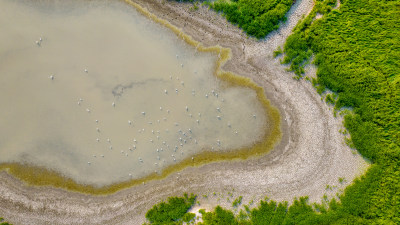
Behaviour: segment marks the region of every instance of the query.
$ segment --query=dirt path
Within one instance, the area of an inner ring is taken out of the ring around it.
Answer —
[[[274,106],[280,110],[282,117],[281,123],[283,134],[282,140],[274,150],[267,155],[257,159],[242,161],[213,163],[197,168],[188,168],[161,181],[154,181],[124,190],[108,196],[93,196],[70,192],[49,187],[28,187],[5,172],[0,172],[0,215],[15,224],[141,224],[144,220],[144,214],[153,204],[172,195],[180,195],[185,192],[197,193],[202,207],[212,208],[217,204],[230,207],[232,199],[239,195],[243,195],[243,204],[253,199],[255,203],[266,196],[278,201],[292,201],[294,197],[308,195],[311,201],[320,201],[325,192],[331,196],[342,189],[368,166],[359,155],[355,154],[344,144],[344,137],[338,132],[342,127],[341,118],[335,118],[332,112],[308,82],[292,80],[293,74],[285,71],[285,67],[279,64],[279,59],[272,58],[272,53],[278,45],[282,45],[297,21],[311,10],[313,4],[312,0],[298,0],[289,12],[288,21],[277,31],[272,32],[264,41],[249,40],[234,26],[229,24],[214,12],[201,7],[195,12],[190,11],[191,5],[174,3],[168,1],[136,0],[140,4],[156,15],[169,21],[197,40],[207,45],[219,45],[232,48],[232,59],[225,65],[224,69],[249,77],[265,88],[266,94]],[[346,178],[347,182],[341,184],[338,180],[339,176]],[[327,190],[327,185],[338,187]]]

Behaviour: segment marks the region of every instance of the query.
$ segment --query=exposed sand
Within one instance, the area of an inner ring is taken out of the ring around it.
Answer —
[[[266,94],[275,107],[279,108],[282,116],[281,126],[283,133],[282,141],[267,155],[257,159],[244,161],[212,163],[198,168],[188,168],[161,181],[154,181],[124,190],[108,196],[91,196],[48,187],[30,187],[4,172],[0,172],[0,214],[10,222],[16,224],[140,224],[144,222],[144,214],[153,204],[172,195],[180,195],[185,192],[192,192],[200,195],[199,200],[208,210],[218,204],[228,207],[231,203],[226,200],[228,192],[233,192],[233,197],[243,195],[243,204],[253,199],[255,203],[267,196],[277,201],[292,201],[294,197],[308,195],[311,201],[320,201],[325,192],[331,196],[344,187],[367,168],[367,163],[357,154],[352,154],[351,149],[344,144],[344,136],[338,132],[342,127],[342,119],[334,117],[332,111],[321,99],[309,82],[292,80],[293,74],[285,71],[285,67],[279,64],[279,59],[272,58],[272,52],[277,46],[282,45],[292,29],[303,14],[307,14],[312,8],[312,0],[297,1],[290,11],[287,22],[277,31],[273,32],[263,41],[248,39],[234,26],[229,24],[214,12],[201,7],[198,11],[190,12],[191,5],[147,0],[137,2],[156,15],[169,21],[197,40],[207,45],[220,45],[232,49],[233,57],[223,68],[249,77],[265,88]],[[345,177],[347,182],[339,184],[338,177]],[[332,190],[326,190],[326,185],[338,186]],[[208,194],[208,198],[200,197],[204,194]],[[213,196],[213,191],[219,194]],[[316,72],[311,68],[310,73]]]

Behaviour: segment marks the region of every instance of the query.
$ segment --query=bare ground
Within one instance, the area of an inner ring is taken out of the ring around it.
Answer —
[[[344,144],[344,136],[338,132],[342,127],[342,119],[334,117],[331,109],[321,99],[309,82],[304,80],[298,81],[292,78],[293,74],[285,71],[285,67],[279,64],[279,60],[272,57],[273,50],[282,45],[301,16],[312,10],[313,0],[298,0],[288,14],[288,21],[261,41],[248,38],[236,27],[228,23],[219,15],[202,7],[196,11],[190,11],[191,4],[179,4],[168,1],[134,0],[154,14],[168,21],[207,46],[218,45],[232,49],[232,59],[225,64],[224,69],[252,78],[255,82],[264,87],[267,96],[273,105],[279,109],[282,117],[281,124],[283,135],[281,142],[268,154],[260,158],[243,161],[213,163],[196,168],[187,168],[160,181],[154,181],[127,189],[108,196],[94,196],[71,192],[50,187],[36,187],[28,186],[5,172],[0,172],[0,214],[13,224],[140,224],[144,222],[146,212],[153,204],[173,195],[181,195],[185,192],[198,194],[201,206],[209,210],[219,204],[226,207],[231,207],[230,201],[239,195],[243,196],[243,204],[253,199],[255,203],[267,196],[277,201],[292,201],[294,197],[307,195],[313,203],[320,201],[323,195],[333,196],[344,188],[356,177],[363,173],[368,165],[358,154],[354,154],[350,148]],[[315,74],[315,68],[310,67],[309,76]],[[339,183],[338,177],[346,178],[347,182]],[[327,185],[335,186],[331,189],[327,189]]]

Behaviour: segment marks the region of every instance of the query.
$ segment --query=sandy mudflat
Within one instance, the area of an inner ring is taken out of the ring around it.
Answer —
[[[332,111],[321,99],[309,82],[292,80],[293,74],[285,71],[285,67],[279,64],[279,59],[272,58],[272,51],[283,45],[284,41],[301,16],[308,13],[312,7],[312,0],[298,0],[289,12],[288,21],[277,31],[273,32],[263,41],[248,39],[234,26],[229,24],[214,12],[201,8],[197,11],[190,11],[191,5],[157,1],[145,0],[137,2],[159,17],[167,20],[195,39],[209,46],[218,44],[232,49],[232,59],[225,64],[224,69],[249,77],[265,88],[266,94],[274,106],[280,110],[282,118],[281,126],[283,134],[281,142],[268,155],[255,159],[244,161],[212,163],[198,168],[188,168],[161,181],[154,181],[124,190],[108,196],[91,196],[48,187],[30,187],[4,172],[0,172],[0,215],[15,224],[141,224],[144,220],[144,214],[153,204],[172,195],[180,195],[185,192],[197,193],[202,207],[211,208],[218,204],[228,207],[232,204],[227,200],[228,192],[232,192],[234,197],[243,195],[243,204],[253,199],[255,203],[266,196],[278,201],[292,201],[294,197],[308,195],[311,201],[320,201],[324,194],[332,196],[365,170],[367,163],[344,144],[344,137],[338,132],[342,127],[342,119],[334,117]],[[347,182],[339,184],[338,177],[345,177]],[[315,68],[309,67],[309,74],[315,73]],[[326,189],[327,185],[336,186],[331,190]],[[206,199],[203,195],[209,195]]]

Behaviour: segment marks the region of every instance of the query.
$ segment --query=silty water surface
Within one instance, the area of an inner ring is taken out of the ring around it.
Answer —
[[[27,163],[55,170],[79,183],[100,186],[142,177],[160,171],[168,165],[175,164],[204,150],[224,151],[250,145],[264,136],[264,128],[267,121],[263,107],[257,99],[255,91],[248,88],[228,87],[213,75],[217,58],[215,54],[199,52],[192,46],[186,44],[171,31],[136,12],[134,8],[119,2],[83,1],[51,1],[39,2],[0,0],[0,96],[0,163],[9,162]]]

